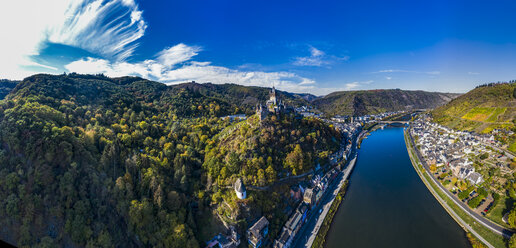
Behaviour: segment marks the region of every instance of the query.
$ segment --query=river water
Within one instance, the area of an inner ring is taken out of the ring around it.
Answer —
[[[470,247],[464,231],[448,214],[428,190],[421,180],[412,166],[408,155],[403,136],[403,127],[386,127],[385,129],[375,131],[366,139],[362,143],[355,168],[350,178],[350,183],[344,200],[335,216],[330,230],[327,237],[326,248],[350,247],[354,248],[371,247],[407,247],[411,248],[428,247],[453,248]]]

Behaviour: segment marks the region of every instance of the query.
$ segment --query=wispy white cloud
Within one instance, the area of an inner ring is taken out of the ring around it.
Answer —
[[[328,55],[324,52],[312,46],[309,46],[310,56],[302,57],[298,57],[294,58],[294,60],[293,64],[297,66],[311,66],[318,67],[328,65],[338,60],[346,61],[349,60],[349,56],[338,57],[333,55]]]
[[[158,61],[162,64],[168,66],[172,66],[189,60],[193,57],[197,55],[201,48],[197,46],[188,46],[181,43],[179,44],[163,50],[158,54]]]
[[[345,84],[346,91],[347,90],[351,90],[356,89],[361,85],[357,82],[353,82]]]
[[[386,70],[382,70],[371,72],[374,73],[414,73],[423,74],[434,75],[438,75],[442,72],[438,71],[418,71],[410,70],[392,69],[384,69]]]
[[[431,75],[438,75],[442,72],[438,71],[429,71],[427,72],[423,72],[423,73]]]
[[[346,83],[344,89],[347,90],[355,90],[365,85],[368,85],[374,82],[373,80],[368,80],[370,81],[365,81],[359,82],[357,81],[349,83]]]
[[[38,55],[44,44],[49,43],[62,44],[87,51],[94,56],[84,57],[63,66],[67,71],[92,74],[101,73],[111,76],[135,75],[169,84],[174,84],[190,81],[219,83],[232,83],[268,87],[274,83],[279,89],[294,92],[310,92],[316,94],[328,94],[332,89],[319,87],[315,80],[290,72],[251,68],[241,68],[235,69],[214,65],[208,61],[197,61],[193,59],[202,51],[202,47],[179,44],[167,48],[145,60],[130,62],[141,37],[145,34],[147,24],[143,17],[143,13],[134,0],[18,0],[0,2],[0,29],[4,33],[17,35],[4,36],[0,42],[0,68],[0,78],[19,79],[37,72],[56,73],[58,69],[52,64],[45,64],[45,60],[35,62],[34,57]],[[348,56],[340,57],[327,54],[323,51],[314,47],[309,47],[310,56],[297,60],[298,65],[322,66],[340,60],[349,60]],[[36,21],[28,22],[27,16]]]
[[[326,54],[322,51],[312,46],[311,48],[310,46],[310,52],[312,57],[320,57],[325,55]]]
[[[330,62],[323,60],[323,56],[324,58],[325,54],[324,52],[312,46],[310,46],[310,56],[304,57],[296,57],[293,63],[294,65],[301,66],[320,66],[328,64]]]
[[[118,60],[123,60],[131,56],[138,44],[136,41],[142,37],[147,27],[146,23],[142,17],[142,11],[139,10],[134,0],[113,0],[109,1],[101,0],[83,0],[81,1],[71,1],[64,12],[64,15],[46,29],[46,38],[51,42],[63,44],[81,48],[100,55]]]
[[[235,84],[269,87],[273,84],[280,89],[295,92],[318,92],[315,81],[305,78],[293,73],[283,72],[241,71],[220,66],[213,65],[209,62],[202,62],[194,61],[191,59],[201,51],[201,47],[194,47],[183,44],[178,45],[165,49],[157,54],[155,58],[136,63],[132,63],[121,61],[110,61],[105,59],[91,58],[87,58],[75,61],[65,66],[68,71],[73,72],[93,74],[100,73],[113,77],[129,75],[133,75],[159,81],[168,84],[176,84],[194,80],[201,83],[208,82],[219,84],[228,83],[237,83]]]
[[[390,73],[405,72],[416,72],[414,71],[405,70],[393,69],[388,69],[384,70],[380,70],[372,73]]]
[[[385,79],[390,80],[392,79],[392,77],[386,76]]]
[[[478,75],[481,73],[475,72],[468,72],[469,75]]]
[[[52,72],[55,68],[50,65],[33,63],[31,57],[38,55],[42,45],[46,42],[58,43],[80,48],[103,57],[120,61],[131,56],[138,44],[137,40],[143,36],[147,25],[143,19],[142,14],[134,0],[17,0],[15,1],[0,1],[0,29],[5,35],[0,42],[0,65],[2,69],[0,77],[20,79],[36,72]]]

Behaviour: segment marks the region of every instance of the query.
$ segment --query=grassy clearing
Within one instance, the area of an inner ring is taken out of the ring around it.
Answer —
[[[502,218],[506,211],[509,211],[506,209],[506,205],[505,203],[507,199],[507,197],[503,196],[501,196],[498,202],[489,213],[486,217],[493,221],[494,222],[501,225],[505,227],[509,227],[508,226],[505,222],[503,222]]]
[[[509,151],[516,153],[516,142],[515,142],[511,143],[511,144],[508,148]]]
[[[486,227],[474,220],[470,215],[465,212],[458,206],[443,192],[439,188],[428,175],[428,174],[423,172],[424,168],[423,168],[410,143],[407,139],[409,137],[405,137],[406,143],[411,155],[411,160],[413,164],[418,167],[418,174],[426,178],[430,185],[424,185],[432,187],[437,194],[443,199],[450,208],[455,213],[481,236],[491,244],[495,247],[506,247],[506,243],[504,238],[500,235],[496,234]],[[413,161],[413,159],[417,161]]]
[[[487,248],[487,246],[485,245],[472,234],[468,232],[467,235],[467,237],[469,241],[473,248]]]
[[[507,109],[508,108],[495,108],[494,112],[491,115],[487,120],[487,122],[495,122],[499,121],[499,115],[503,114]]]
[[[488,118],[495,112],[495,108],[483,107],[476,107],[472,109],[461,118],[474,121],[484,121]]]

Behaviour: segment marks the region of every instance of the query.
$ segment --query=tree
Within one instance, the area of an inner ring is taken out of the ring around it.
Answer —
[[[516,235],[513,234],[510,239],[509,242],[508,247],[511,248],[516,248]],[[516,93],[516,88],[515,91]],[[516,99],[516,96],[515,97]]]
[[[265,173],[263,169],[259,169],[258,172],[258,183],[261,185],[265,185],[266,178],[265,177]]]
[[[303,170],[304,159],[302,150],[300,145],[298,144],[297,144],[292,152],[289,153],[286,158],[285,161],[287,167],[291,168],[293,174],[296,175],[300,172],[304,171]]]
[[[229,154],[228,161],[228,166],[227,166],[230,173],[233,174],[237,173],[239,168],[240,160],[238,155],[236,152],[232,152]]]
[[[273,169],[271,165],[269,165],[265,171],[265,172],[267,176],[268,182],[271,183],[275,181],[276,179],[276,174],[277,174],[275,170]]]
[[[510,212],[508,216],[508,224],[509,224],[511,228],[516,228],[516,208],[513,208]]]
[[[478,157],[482,160],[483,160],[487,159],[489,155],[487,154],[489,153],[484,153],[482,154]]]

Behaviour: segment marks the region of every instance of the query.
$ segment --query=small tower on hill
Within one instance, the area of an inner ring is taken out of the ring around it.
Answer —
[[[238,178],[234,185],[234,188],[237,198],[241,199],[245,199],[246,197],[246,189],[241,179],[239,178]]]

